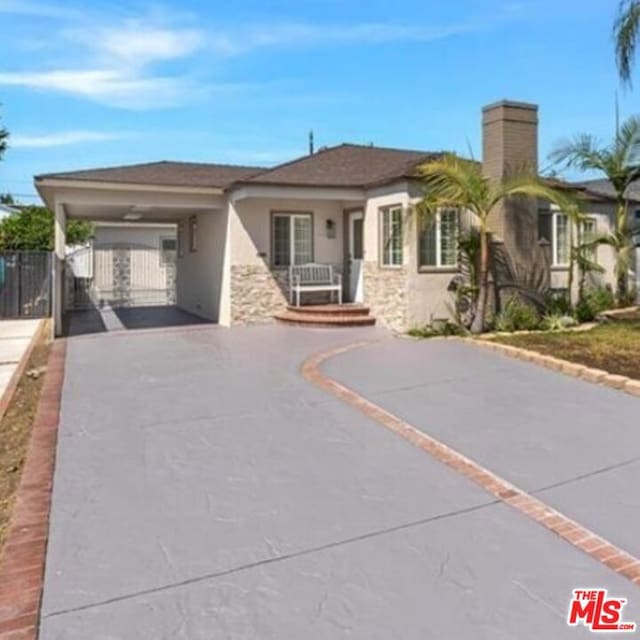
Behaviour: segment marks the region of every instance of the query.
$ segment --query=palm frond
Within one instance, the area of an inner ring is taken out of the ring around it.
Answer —
[[[613,33],[615,42],[615,53],[617,66],[620,77],[625,84],[631,86],[631,73],[639,35],[640,35],[640,2],[637,0],[622,0],[619,5],[617,17],[615,21]]]
[[[605,171],[605,167],[608,161],[607,154],[604,150],[599,147],[599,142],[594,136],[587,134],[580,134],[570,139],[565,139],[559,142],[549,156],[550,161],[558,165],[562,165],[567,168],[576,168],[582,171],[593,170],[593,169]]]
[[[523,173],[518,175],[507,178],[499,185],[494,190],[490,202],[490,208],[494,207],[499,202],[505,198],[516,196],[520,196],[536,198],[546,200],[558,206],[560,209],[568,211],[578,208],[578,203],[567,191],[566,193],[548,186],[545,182],[533,173]]]
[[[477,163],[460,158],[454,155],[447,155],[440,159],[425,163],[418,170],[423,180],[424,196],[419,206],[424,211],[428,211],[443,207],[463,208],[470,209],[477,214],[481,213],[488,191],[487,179],[482,175],[481,168]]]

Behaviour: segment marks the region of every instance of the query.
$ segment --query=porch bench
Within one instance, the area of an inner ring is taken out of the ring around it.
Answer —
[[[334,290],[338,295],[338,303],[342,305],[342,280],[340,274],[334,274],[332,265],[309,263],[307,264],[290,266],[289,271],[289,302],[293,305],[295,293],[296,306],[300,306],[300,299],[301,293],[308,292],[328,291],[330,294],[330,303],[332,299]]]

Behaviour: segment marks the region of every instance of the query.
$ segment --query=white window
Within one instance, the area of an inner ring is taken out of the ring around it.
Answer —
[[[175,262],[176,258],[177,248],[177,244],[176,237],[162,237],[160,240],[160,260],[163,265],[169,264]]]
[[[274,213],[272,217],[272,261],[274,267],[285,267],[295,264],[302,264],[313,262],[313,232],[312,215],[308,213]]]
[[[381,263],[385,266],[401,266],[403,263],[403,231],[402,206],[392,206],[380,209],[381,231],[381,239],[382,245],[381,249],[382,257]]]
[[[554,212],[552,216],[552,238],[553,266],[561,267],[568,266],[569,262],[570,241],[569,224],[569,220],[566,214],[558,212]]]
[[[419,241],[419,267],[441,268],[454,267],[458,264],[459,213],[453,209],[440,210],[434,215],[423,221]]]

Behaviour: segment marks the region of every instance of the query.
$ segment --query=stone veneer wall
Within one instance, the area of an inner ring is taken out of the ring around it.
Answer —
[[[408,313],[408,303],[407,290],[408,276],[406,267],[388,269],[382,268],[375,262],[364,262],[364,303],[370,307],[372,313],[380,324],[397,331],[407,331]]]
[[[246,324],[266,322],[271,321],[274,314],[285,310],[287,305],[288,279],[288,270],[271,270],[265,265],[231,265],[231,324]]]
[[[231,270],[231,325],[271,322],[273,315],[286,310],[288,304],[289,286],[289,278],[288,269],[271,270],[265,265],[232,265]],[[318,294],[308,293],[303,294],[304,298],[303,304],[324,303],[328,302],[328,294],[320,291]],[[334,273],[342,273],[342,265],[333,265]]]

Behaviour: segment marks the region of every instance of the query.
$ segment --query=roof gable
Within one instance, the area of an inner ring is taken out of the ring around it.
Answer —
[[[337,146],[323,149],[312,155],[307,155],[259,173],[247,179],[237,181],[244,184],[263,184],[330,187],[366,187],[405,177],[415,177],[415,166],[442,154],[434,152],[367,146],[351,144],[344,144]]]

